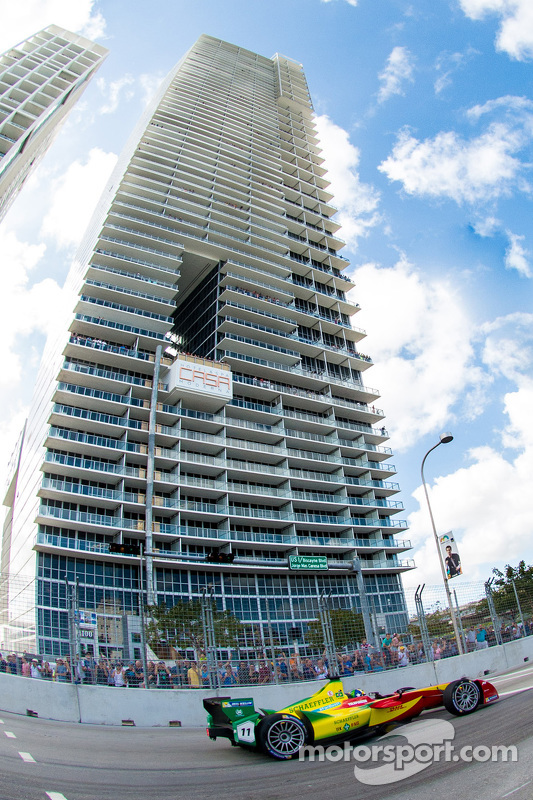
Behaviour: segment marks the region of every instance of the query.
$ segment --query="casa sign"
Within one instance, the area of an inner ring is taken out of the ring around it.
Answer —
[[[223,370],[213,366],[185,360],[177,359],[170,368],[169,385],[170,390],[179,387],[190,391],[203,393],[231,399],[232,395],[232,379],[230,370]]]

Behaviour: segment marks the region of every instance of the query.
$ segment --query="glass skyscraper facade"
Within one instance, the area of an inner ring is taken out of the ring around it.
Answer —
[[[336,608],[362,607],[353,561],[358,558],[365,588],[379,625],[397,630],[407,621],[400,575],[414,564],[401,556],[411,547],[401,536],[407,525],[395,517],[402,509],[377,392],[364,381],[373,360],[359,349],[365,333],[353,324],[357,295],[348,273],[313,119],[313,109],[302,65],[280,55],[267,58],[204,34],[169,75],[127,143],[68,277],[75,304],[63,332],[47,344],[28,422],[11,477],[2,554],[3,572],[37,575],[35,603],[18,630],[26,638],[34,615],[38,650],[53,654],[69,649],[64,580],[78,581],[79,606],[84,612],[137,614],[140,557],[108,551],[111,544],[144,545],[149,601],[167,604],[198,597],[209,587],[219,607],[235,613],[254,634],[243,646],[252,648],[268,623],[281,646],[289,642],[289,631],[317,617],[317,598],[325,590]],[[233,561],[213,564],[209,557],[214,553],[232,554]]]
[[[0,219],[4,216],[27,178],[49,147],[67,114],[83,92],[88,82],[108,55],[108,49],[52,24],[0,55]]]

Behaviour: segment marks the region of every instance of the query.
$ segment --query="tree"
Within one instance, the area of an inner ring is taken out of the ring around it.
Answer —
[[[164,604],[148,607],[147,611],[151,619],[147,626],[147,637],[149,645],[156,651],[163,645],[174,647],[179,651],[188,648],[193,648],[198,658],[205,657],[206,653],[202,607],[202,602],[198,600],[185,601],[179,600],[175,605],[169,608]],[[242,624],[231,612],[217,610],[216,605],[212,601],[214,636],[217,647],[231,648],[237,646]]]
[[[526,566],[525,560],[521,560],[516,568],[506,564],[504,571],[494,568],[492,571],[495,577],[493,588],[493,596],[496,613],[501,614],[511,611],[513,614],[518,612],[513,583],[516,590],[522,611],[531,616],[533,609],[533,565]]]
[[[328,611],[331,620],[334,642],[337,649],[343,648],[347,646],[353,648],[365,638],[365,631],[362,613],[355,612],[353,609],[331,609]],[[308,623],[306,638],[307,643],[312,647],[322,649],[324,646],[324,640],[322,626],[319,618]]]
[[[425,617],[428,633],[431,639],[439,638],[445,635],[453,634],[452,622],[448,608],[437,608],[435,611],[426,613]],[[412,634],[416,639],[421,639],[421,632],[418,617],[414,617],[410,622],[408,628],[408,632]]]

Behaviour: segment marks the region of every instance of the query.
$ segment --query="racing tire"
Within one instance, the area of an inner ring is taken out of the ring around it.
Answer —
[[[304,723],[298,718],[289,714],[277,713],[266,717],[261,723],[257,732],[257,738],[260,749],[272,757],[281,760],[287,760],[298,754],[299,750],[307,743],[309,737]]]
[[[476,710],[482,701],[482,695],[481,690],[477,683],[468,679],[462,679],[450,683],[445,689],[443,695],[443,705],[450,713],[457,716],[461,716],[472,713]]]

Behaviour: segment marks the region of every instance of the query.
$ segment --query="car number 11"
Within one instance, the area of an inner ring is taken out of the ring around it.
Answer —
[[[240,742],[248,744],[255,744],[255,726],[253,722],[244,722],[240,723],[236,726],[236,730],[237,738]]]

